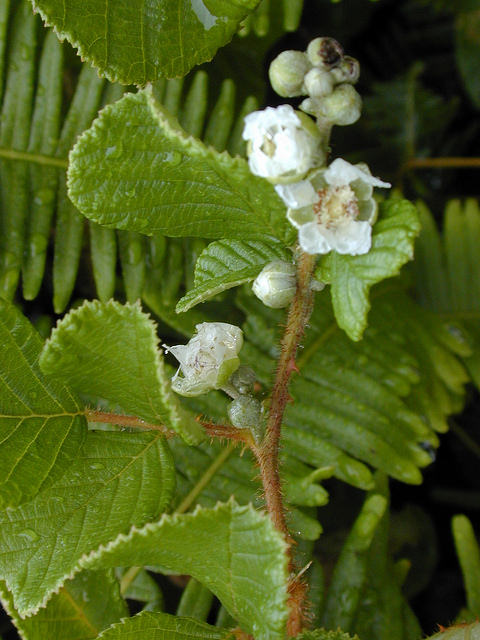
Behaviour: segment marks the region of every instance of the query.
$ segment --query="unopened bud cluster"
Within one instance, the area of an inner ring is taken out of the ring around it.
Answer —
[[[269,76],[273,88],[282,97],[308,96],[300,105],[301,110],[336,125],[342,126],[352,124],[360,117],[361,107],[361,98],[353,86],[358,81],[360,73],[359,63],[355,58],[345,55],[340,44],[331,37],[319,37],[311,41],[305,52],[290,50],[282,52],[270,65]]]

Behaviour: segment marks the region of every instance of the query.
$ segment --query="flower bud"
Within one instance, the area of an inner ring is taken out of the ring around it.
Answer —
[[[305,91],[310,97],[319,98],[331,94],[334,86],[334,80],[330,72],[322,70],[318,68],[313,68],[305,75],[304,82]]]
[[[302,95],[303,80],[305,75],[311,66],[305,53],[300,51],[288,50],[279,54],[271,63],[269,69],[269,78],[274,91],[279,95],[283,97],[293,97]]]
[[[345,83],[354,84],[358,81],[360,74],[360,65],[357,59],[350,56],[344,56],[344,57],[340,64],[331,71],[331,75],[337,84]]]
[[[172,389],[181,395],[188,396],[196,396],[212,390],[221,388],[240,365],[238,355],[243,343],[243,334],[241,328],[225,323],[211,322],[196,325],[197,333],[186,345],[178,345],[166,348],[167,352],[171,352],[176,357],[180,364],[179,369],[172,380]]]
[[[259,400],[251,396],[241,396],[231,402],[228,408],[228,415],[232,425],[240,429],[249,429],[252,433],[256,442],[260,442],[264,433],[264,427],[262,417],[262,406]]]
[[[293,264],[283,261],[273,261],[264,267],[253,283],[252,288],[255,295],[267,306],[271,308],[282,308],[288,306],[294,297],[296,286],[295,268]]]
[[[307,55],[309,60],[313,66],[318,67],[322,69],[329,70],[338,65],[341,61],[343,57],[343,49],[339,43],[334,39],[329,37],[319,37],[310,42],[307,48]]]
[[[325,118],[334,124],[343,126],[352,124],[358,120],[360,116],[362,103],[361,98],[357,91],[349,84],[341,84],[330,95],[325,97],[321,102],[319,106],[319,113]]]
[[[324,159],[324,153],[320,147],[321,135],[313,120],[303,113],[295,111],[290,105],[281,105],[276,108],[268,107],[261,111],[255,111],[246,116],[243,138],[248,141],[247,148],[248,160],[250,169],[254,174],[268,179],[273,183],[286,183],[298,181],[313,167],[322,163]]]
[[[254,384],[256,380],[256,375],[252,368],[245,365],[241,365],[233,374],[229,380],[230,384],[234,387],[239,394],[244,395],[251,394],[254,390]]]

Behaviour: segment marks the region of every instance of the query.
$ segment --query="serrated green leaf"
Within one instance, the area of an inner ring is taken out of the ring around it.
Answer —
[[[149,524],[139,530],[135,528],[126,536],[122,535],[114,542],[82,559],[81,566],[99,568],[115,566],[141,566],[151,564],[157,565],[172,573],[185,573],[192,576],[212,591],[243,628],[258,640],[280,640],[284,637],[287,614],[287,576],[286,547],[282,536],[274,528],[270,518],[254,510],[252,506],[239,506],[232,500],[225,504],[220,503],[213,509],[197,508],[194,513],[181,515],[164,515],[158,523]]]
[[[46,23],[53,26],[60,37],[65,38],[78,50],[79,55],[87,60],[112,82],[142,85],[162,77],[176,77],[185,75],[192,67],[211,59],[219,47],[225,45],[233,36],[240,22],[258,4],[258,0],[237,0],[227,3],[220,0],[209,0],[208,4],[201,0],[159,0],[155,3],[147,6],[139,0],[114,0],[106,4],[101,0],[91,0],[87,10],[82,0],[31,0],[34,8],[39,11]]]
[[[129,614],[126,602],[121,598],[118,584],[112,571],[84,571],[65,583],[58,593],[53,595],[46,607],[38,611],[36,615],[22,619],[15,610],[11,594],[3,588],[0,593],[3,605],[11,617],[24,640],[93,640],[101,631]]]
[[[40,358],[40,366],[46,374],[65,380],[77,391],[91,397],[103,398],[119,406],[128,414],[132,414],[150,422],[162,423],[176,431],[189,442],[197,442],[204,436],[200,425],[194,421],[194,417],[182,408],[176,395],[171,391],[169,378],[165,371],[154,322],[143,312],[138,304],[121,304],[113,300],[106,303],[96,301],[86,302],[79,308],[72,311],[61,320],[45,345]]]
[[[178,303],[176,307],[176,312],[183,312],[225,290],[253,280],[260,272],[266,264],[275,260],[289,260],[289,254],[283,244],[272,238],[268,241],[260,240],[241,241],[235,240],[223,240],[211,243],[200,255],[196,264],[194,286]]]
[[[298,636],[297,635],[297,640],[359,640],[357,635],[352,636],[346,633],[339,629],[335,631],[323,629],[316,629],[304,632]]]
[[[331,293],[335,316],[340,327],[345,330],[352,340],[360,340],[367,325],[367,316],[370,309],[369,291],[372,286],[384,279],[398,274],[402,266],[413,257],[414,240],[420,229],[418,215],[414,206],[406,200],[391,199],[381,204],[382,216],[372,229],[372,247],[367,254],[357,256],[343,255],[332,252],[322,260],[315,273],[319,280],[327,280],[331,285]]]
[[[105,226],[138,231],[150,235],[157,233],[172,236],[194,236],[212,238],[257,238],[264,234],[284,241],[288,228],[284,206],[268,182],[251,174],[246,161],[240,157],[233,158],[225,152],[220,154],[184,132],[164,107],[155,102],[151,91],[145,90],[135,94],[127,94],[122,100],[104,109],[90,129],[83,134],[71,152],[68,174],[69,194],[75,204],[85,216]]]
[[[228,629],[222,629],[190,618],[170,615],[165,613],[153,612],[143,612],[114,625],[99,635],[98,640],[134,640],[138,638],[144,638],[150,640],[222,640],[232,634]]]
[[[477,621],[471,624],[463,624],[453,625],[425,639],[427,640],[480,640],[480,623]]]
[[[0,299],[0,342],[2,349],[0,372],[1,405],[0,414],[0,507],[13,507],[33,497],[56,481],[64,473],[82,445],[86,432],[86,422],[79,402],[64,384],[46,379],[39,368],[38,361],[43,342],[32,326],[13,305]]]
[[[47,601],[49,596],[78,570],[83,556],[117,538],[120,533],[127,533],[134,524],[139,527],[158,518],[170,502],[174,487],[173,460],[163,437],[153,433],[89,432],[83,450],[60,480],[27,504],[0,512],[0,575],[5,581],[14,598],[15,606],[21,616],[34,614]]]

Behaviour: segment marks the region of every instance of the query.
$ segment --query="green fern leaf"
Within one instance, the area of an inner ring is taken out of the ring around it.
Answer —
[[[447,334],[464,347],[458,352],[474,383],[480,388],[480,275],[478,261],[478,248],[480,241],[480,210],[476,200],[468,199],[462,207],[459,200],[452,200],[446,205],[443,235],[437,228],[431,213],[423,203],[418,204],[423,228],[417,243],[416,252],[418,258],[413,264],[417,292],[422,305],[447,318],[446,322]]]
[[[354,523],[342,548],[341,554],[336,564],[329,587],[322,621],[322,625],[329,629],[339,628],[350,631],[353,627],[354,618],[357,612],[359,602],[366,579],[368,560],[368,552],[378,525],[386,510],[389,501],[383,496],[373,492],[367,497],[360,513]]]
[[[470,620],[478,619],[480,612],[480,547],[475,538],[475,534],[471,523],[467,517],[463,515],[457,515],[452,520],[452,528],[455,545],[461,568],[464,580],[467,597],[467,607]]]
[[[378,296],[371,312],[370,325],[360,343],[353,343],[339,331],[328,304],[328,292],[320,293],[304,348],[296,361],[302,375],[293,380],[291,391],[295,401],[288,409],[283,437],[284,445],[290,454],[314,467],[332,466],[334,476],[363,488],[370,488],[372,480],[368,471],[359,459],[403,481],[417,483],[421,481],[419,469],[432,461],[427,449],[439,445],[434,429],[444,426],[448,414],[460,407],[463,400],[463,385],[469,379],[457,356],[463,345],[443,341],[443,324],[410,301],[401,291]],[[242,351],[242,360],[253,367],[262,383],[269,387],[277,351],[276,328],[281,321],[281,314],[267,309],[255,298],[241,295],[238,302],[248,317],[244,327],[246,341]],[[429,398],[433,388],[437,393],[420,408],[419,399]]]
[[[0,124],[0,146],[15,149],[21,152],[26,150],[28,145],[29,125],[31,115],[35,65],[34,60],[36,40],[36,21],[26,0],[17,5],[12,28],[13,35],[10,47],[10,55],[15,61],[14,65],[9,63]],[[25,228],[28,208],[27,182],[28,176],[28,166],[23,162],[12,163],[0,158],[1,199],[0,230],[0,295],[7,299],[12,299],[16,289],[23,258]]]

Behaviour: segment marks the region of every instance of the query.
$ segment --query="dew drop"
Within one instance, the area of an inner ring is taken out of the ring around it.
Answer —
[[[97,470],[101,470],[105,468],[105,466],[103,463],[97,462],[96,463],[92,463],[90,466],[91,469]]]
[[[116,145],[111,146],[106,149],[105,153],[105,157],[111,159],[115,159],[121,157],[121,156],[123,152],[123,144],[120,139]]]
[[[33,542],[39,539],[40,535],[33,530],[34,529],[26,528],[17,535],[27,538]]]
[[[177,151],[173,151],[168,153],[167,153],[164,161],[170,165],[172,168],[181,164],[183,158],[181,153]]]

